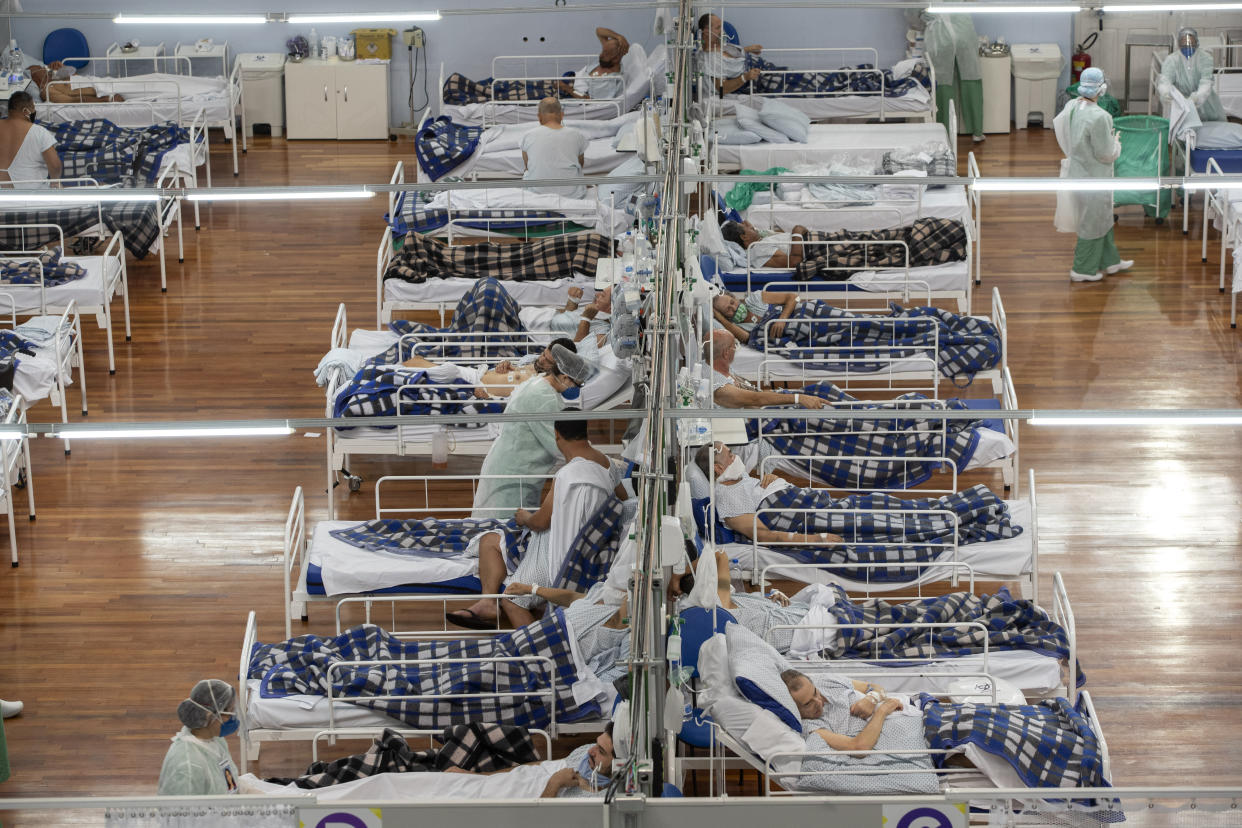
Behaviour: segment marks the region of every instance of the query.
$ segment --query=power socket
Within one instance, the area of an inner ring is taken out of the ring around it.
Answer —
[[[414,48],[425,48],[426,43],[424,30],[418,27],[412,27],[409,29],[403,30],[401,34],[404,45]]]

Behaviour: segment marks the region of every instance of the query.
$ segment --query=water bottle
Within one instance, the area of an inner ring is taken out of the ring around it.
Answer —
[[[448,458],[449,442],[447,430],[442,424],[433,435],[431,443],[432,452],[432,462],[433,468],[440,469],[446,469],[448,464]]]
[[[308,38],[309,56],[316,59],[321,58],[320,49],[320,44],[316,29],[312,27]]]
[[[635,271],[638,286],[642,289],[649,289],[653,288],[655,260],[652,247],[646,238],[640,235],[635,241]]]

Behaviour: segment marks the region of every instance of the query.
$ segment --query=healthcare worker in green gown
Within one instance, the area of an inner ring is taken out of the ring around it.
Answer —
[[[925,14],[925,50],[936,76],[936,101],[939,122],[948,127],[949,102],[954,99],[959,88],[961,93],[959,119],[963,128],[972,135],[975,142],[983,142],[983,104],[982,77],[978,53],[979,41],[971,15],[962,13]]]
[[[211,795],[237,793],[238,772],[224,737],[237,731],[238,725],[235,708],[235,694],[231,685],[219,679],[205,679],[196,684],[188,697],[179,704],[177,714],[183,726],[173,738],[163,763],[159,779],[158,794],[170,796]]]
[[[1082,73],[1077,98],[1069,102],[1053,123],[1059,145],[1069,160],[1068,178],[1113,178],[1113,162],[1121,153],[1120,140],[1112,125],[1112,117],[1098,105],[1097,101],[1107,87],[1103,73],[1099,68],[1091,67]],[[1070,280],[1076,282],[1100,281],[1106,274],[1111,275],[1133,267],[1134,261],[1121,259],[1114,240],[1113,195],[1111,191],[1080,191],[1073,194],[1077,220],[1077,242]]]
[[[1210,52],[1200,48],[1196,29],[1185,27],[1179,30],[1176,41],[1177,49],[1166,57],[1162,63],[1160,77],[1157,83],[1157,90],[1161,98],[1168,98],[1170,88],[1175,87],[1195,106],[1201,121],[1225,121],[1226,117],[1221,101],[1213,85],[1214,60]]]
[[[520,508],[537,509],[542,495],[543,482],[562,458],[557,447],[553,424],[555,418],[550,416],[545,421],[505,421],[482,464],[480,475],[527,475],[522,479],[480,479],[475,495],[471,517],[481,519],[508,519]],[[537,374],[513,389],[505,408],[505,414],[556,413],[573,404],[590,374],[590,368],[580,356],[558,344],[549,348],[557,367],[549,374]]]

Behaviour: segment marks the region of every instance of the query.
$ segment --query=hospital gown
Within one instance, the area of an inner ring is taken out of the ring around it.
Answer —
[[[472,518],[507,518],[519,508],[537,509],[542,489],[542,482],[561,459],[555,440],[553,424],[551,419],[537,422],[507,421],[502,424],[500,433],[484,460],[480,474],[485,475],[527,475],[525,479],[481,480],[474,499]],[[561,396],[542,375],[536,375],[515,388],[506,407],[506,413],[556,413],[565,407]]]
[[[1167,85],[1173,86],[1189,99],[1202,89],[1206,92],[1202,100],[1196,104],[1199,116],[1202,121],[1225,121],[1226,117],[1222,103],[1216,90],[1212,86],[1214,65],[1211,53],[1201,48],[1195,51],[1190,58],[1186,58],[1180,51],[1176,51],[1165,58],[1162,64],[1159,85],[1162,90]]]
[[[236,792],[237,786],[238,770],[231,757],[227,744],[223,738],[201,739],[193,735],[188,728],[183,727],[172,739],[172,743],[164,759],[158,783],[158,794],[169,796],[216,795]]]

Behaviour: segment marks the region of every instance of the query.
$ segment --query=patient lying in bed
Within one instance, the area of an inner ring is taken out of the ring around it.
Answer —
[[[62,77],[63,64],[57,60],[46,66],[38,65],[30,66],[30,75],[36,85],[43,100],[50,103],[83,103],[121,102],[126,99],[119,94],[105,95],[98,94],[95,88],[90,86],[74,88],[67,75]]]

